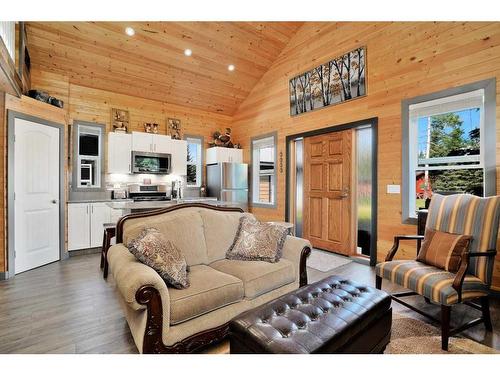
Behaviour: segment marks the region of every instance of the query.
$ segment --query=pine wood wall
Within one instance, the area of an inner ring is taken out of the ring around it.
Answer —
[[[285,159],[285,136],[297,133],[374,117],[379,118],[378,149],[378,259],[382,261],[391,245],[393,234],[415,233],[415,226],[401,225],[401,195],[386,194],[386,184],[401,184],[401,100],[489,78],[497,78],[497,103],[500,92],[500,23],[398,23],[307,23],[301,27],[235,114],[233,125],[236,139],[242,143],[246,161],[250,162],[249,145],[250,137],[276,130],[278,134],[278,156],[281,151]],[[367,97],[293,117],[289,116],[288,81],[292,77],[353,49],[360,46],[367,46]],[[274,209],[254,208],[253,212],[262,219],[283,220],[285,212],[285,160],[284,167],[278,178],[278,207]],[[500,110],[497,106],[497,193],[500,189]],[[398,255],[403,258],[415,257],[415,248],[405,244]],[[500,254],[495,265],[494,282],[495,288],[500,290]]]

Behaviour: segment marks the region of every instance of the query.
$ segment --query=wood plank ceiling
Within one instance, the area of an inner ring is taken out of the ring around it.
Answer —
[[[229,115],[233,114],[302,24],[298,22],[151,22],[147,23],[131,22],[28,22],[27,27],[27,36],[32,65],[40,69],[67,75],[71,83],[139,97],[157,100]],[[127,36],[124,29],[129,26],[135,29],[135,36]],[[184,56],[184,49],[192,49],[192,57]],[[227,70],[230,63],[235,65],[235,71]]]

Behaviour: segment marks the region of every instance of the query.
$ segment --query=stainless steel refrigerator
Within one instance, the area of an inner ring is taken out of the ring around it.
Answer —
[[[207,165],[207,195],[210,197],[217,197],[218,200],[230,202],[237,202],[240,207],[246,209],[248,202],[248,164],[238,163],[225,163],[211,164]]]

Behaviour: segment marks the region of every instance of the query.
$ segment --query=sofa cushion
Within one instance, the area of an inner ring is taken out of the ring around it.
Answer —
[[[191,267],[189,272],[190,286],[185,289],[169,289],[170,301],[170,324],[175,325],[192,319],[227,305],[238,302],[243,299],[244,293],[243,284],[241,280],[233,276],[224,273],[205,265],[197,265]]]
[[[178,289],[187,288],[189,285],[186,260],[178,248],[170,241],[166,240],[161,232],[155,228],[145,228],[138,237],[130,242],[128,249],[139,261],[151,267],[160,274],[161,277],[169,284]]]
[[[207,252],[202,219],[198,211],[187,211],[179,210],[160,215],[142,218],[124,227],[123,244],[128,247],[129,242],[141,234],[143,229],[150,227],[157,228],[164,236],[168,240],[172,241],[179,249],[185,257],[187,265],[208,264]]]
[[[270,223],[264,223],[260,222],[252,215],[245,214],[240,219],[238,230],[233,243],[226,254],[226,259],[239,260],[259,260],[273,263],[278,262],[282,255],[283,246],[289,230],[283,226]]]
[[[210,266],[217,270],[227,274],[232,275],[243,281],[245,298],[252,299],[270,291],[296,281],[294,265],[290,261],[283,259],[276,263],[272,263],[260,261],[248,261],[223,259],[210,264]]]
[[[203,209],[199,211],[203,221],[208,258],[209,263],[217,260],[224,259],[227,251],[233,243],[239,224],[239,220],[242,215],[240,212],[224,212],[207,209]]]

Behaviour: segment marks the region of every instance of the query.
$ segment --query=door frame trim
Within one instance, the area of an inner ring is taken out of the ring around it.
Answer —
[[[14,141],[15,129],[15,119],[20,119],[37,123],[43,126],[53,127],[59,129],[59,166],[60,170],[59,179],[59,250],[59,260],[65,260],[69,255],[65,249],[65,215],[66,200],[65,187],[65,170],[64,166],[65,160],[65,125],[15,111],[7,110],[8,124],[8,152],[7,175],[8,182],[7,187],[7,206],[8,216],[7,220],[8,226],[7,245],[7,263],[8,267],[5,273],[4,279],[15,277],[15,263],[14,259],[15,239],[15,214],[14,197],[15,175],[14,165],[15,161],[15,145]]]
[[[367,119],[335,125],[313,130],[286,136],[286,158],[285,195],[285,221],[290,221],[290,182],[289,182],[291,170],[290,147],[292,141],[297,138],[303,137],[303,138],[335,132],[357,128],[363,126],[370,125],[373,132],[372,143],[372,196],[376,197],[372,201],[371,207],[372,215],[371,228],[373,240],[370,245],[370,265],[375,266],[377,262],[377,215],[378,211],[377,207],[378,199],[378,174],[377,170],[378,144],[378,117],[373,117]]]

